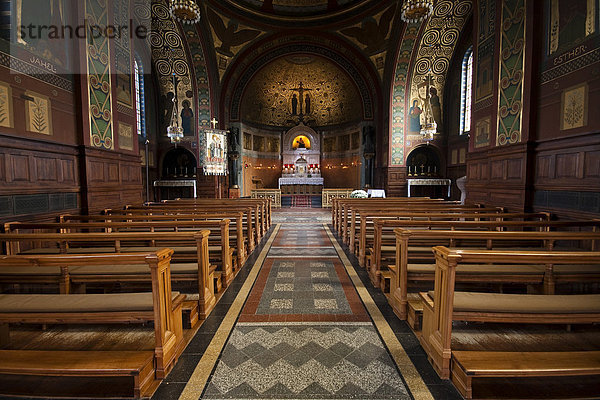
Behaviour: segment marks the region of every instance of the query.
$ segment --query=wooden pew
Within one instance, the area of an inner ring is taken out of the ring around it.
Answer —
[[[344,233],[348,229],[351,212],[354,207],[366,206],[375,207],[382,209],[388,208],[405,209],[414,206],[422,206],[420,207],[432,206],[438,204],[444,204],[447,206],[454,204],[440,199],[416,198],[376,198],[374,199],[338,199],[336,206],[337,216],[336,218],[337,224],[336,228],[339,236],[345,240],[346,238]]]
[[[234,276],[234,270],[239,270],[239,265],[234,269],[233,255],[237,253],[239,257],[239,251],[230,245],[229,231],[230,219],[216,219],[218,220],[186,221],[158,221],[98,222],[38,223],[31,223],[11,222],[5,224],[5,233],[27,233],[32,230],[60,233],[121,232],[188,232],[193,234],[194,231],[205,230],[210,230],[209,243],[209,260],[219,267],[223,274],[223,285],[227,288]],[[169,246],[177,246],[176,256],[178,261],[182,260],[189,262],[194,261],[196,256],[194,249],[183,249],[189,240],[185,240],[181,243],[169,242]],[[156,242],[130,243],[124,252],[145,251],[148,244],[153,247],[157,247]],[[6,254],[20,254],[23,250],[19,248],[9,250]],[[183,253],[192,253],[192,259],[184,258]],[[77,242],[71,242],[70,246],[77,246]]]
[[[245,217],[244,211],[227,211],[207,213],[181,214],[174,215],[171,213],[165,215],[161,214],[141,212],[134,214],[123,211],[114,211],[109,214],[103,215],[78,215],[64,214],[59,216],[59,222],[63,223],[78,222],[153,222],[175,223],[195,221],[231,219],[230,230],[230,237],[235,232],[235,240],[230,240],[230,246],[244,251],[237,251],[238,263],[241,267],[254,248],[254,238],[252,225],[244,223]]]
[[[400,201],[412,202],[427,201],[431,200],[440,202],[445,200],[439,199],[430,199],[429,197],[411,198],[401,198],[403,197],[396,198],[392,197],[384,199],[382,198],[369,199],[347,198],[338,198],[332,199],[332,222],[335,230],[340,234],[340,225],[343,213],[342,208],[347,204],[358,204],[363,203],[367,201],[378,202],[383,202],[380,204],[385,204],[384,201],[387,200],[389,204],[396,200]]]
[[[104,211],[105,215],[168,215],[173,217],[183,215],[201,215],[213,213],[240,212],[244,212],[244,221],[247,227],[248,233],[248,237],[252,239],[249,245],[250,252],[259,244],[262,237],[261,232],[261,228],[262,221],[258,212],[259,206],[257,205],[252,206],[248,205],[208,206],[193,206],[178,208],[173,206],[169,207],[161,206],[152,206],[142,207],[126,206],[126,210],[120,210],[108,209]]]
[[[529,220],[538,221],[544,221],[550,218],[549,213],[504,213],[500,210],[488,209],[476,209],[466,208],[464,209],[438,209],[432,210],[412,209],[408,212],[362,212],[360,216],[360,227],[357,234],[354,226],[352,226],[350,240],[354,243],[358,242],[357,253],[361,267],[367,266],[367,250],[374,245],[375,235],[375,229],[374,222],[380,220],[400,220],[423,221],[431,222],[436,221],[504,221],[514,220],[523,221]]]
[[[197,283],[198,307],[198,316],[203,319],[207,317],[214,307],[216,303],[214,280],[215,269],[209,265],[208,242],[210,231],[205,230],[192,233],[188,232],[135,232],[87,233],[54,233],[0,234],[0,242],[14,255],[18,254],[20,246],[29,243],[42,243],[56,247],[39,249],[47,253],[76,254],[94,251],[99,252],[111,252],[121,253],[131,243],[138,245],[141,240],[158,245],[172,247],[175,251],[172,259],[179,257],[189,262],[181,263],[172,263],[170,269],[170,278],[176,282],[192,282]],[[59,280],[65,284],[64,293],[70,293],[69,283],[126,282],[147,282],[148,278],[143,269],[132,266],[125,268],[104,269],[97,271],[84,267],[74,270],[63,271]],[[28,274],[21,277],[28,282],[38,283],[36,275]],[[152,247],[132,247],[142,253],[152,251]],[[82,247],[71,247],[69,243],[88,244]],[[179,246],[169,246],[174,243]]]
[[[38,268],[57,267],[69,269],[74,267],[97,266],[144,265],[152,283],[152,293],[78,294],[0,294],[0,325],[4,325],[5,339],[9,339],[7,330],[8,324],[83,324],[142,323],[150,321],[154,322],[156,377],[162,379],[168,373],[183,350],[182,311],[183,294],[171,293],[170,262],[173,251],[169,249],[162,249],[155,252],[132,254],[77,254],[0,256],[0,267],[34,267]]]
[[[393,231],[396,227],[394,221],[404,220],[421,221],[442,221],[446,220],[467,221],[523,221],[550,221],[550,213],[474,213],[455,211],[447,212],[434,212],[399,214],[373,214],[365,215],[365,222],[361,221],[362,226],[358,242],[364,249],[364,264],[369,270],[371,275],[375,276],[377,271],[381,271],[383,259],[395,257],[396,240]],[[420,229],[431,229],[431,226],[421,226]],[[488,226],[485,230],[492,228]]]
[[[268,199],[208,199],[198,198],[196,199],[188,199],[166,200],[159,203],[147,203],[141,207],[159,208],[160,207],[173,207],[181,209],[200,208],[206,207],[215,208],[222,208],[246,206],[253,207],[256,211],[255,215],[258,222],[257,229],[257,233],[259,237],[263,237],[271,225],[271,201]]]
[[[187,199],[165,200],[158,204],[171,204],[175,203],[184,204],[192,204],[196,205],[207,204],[212,205],[217,204],[235,204],[233,205],[247,204],[251,205],[258,204],[264,228],[264,233],[269,229],[272,223],[272,201],[267,198],[260,198],[252,199],[248,198],[230,199],[207,199],[198,198],[194,199]]]
[[[591,244],[591,250],[596,250],[600,239],[600,232],[530,232],[512,232],[453,230],[416,230],[396,228],[396,251],[395,264],[392,270],[390,287],[388,299],[396,314],[402,320],[408,319],[411,326],[418,329],[419,324],[413,309],[408,307],[408,292],[409,282],[425,283],[434,281],[435,260],[430,248],[438,246],[485,249],[527,248],[554,251],[556,242],[563,241],[582,245]],[[456,282],[518,283],[525,285],[542,285],[544,294],[553,294],[556,282],[565,271],[559,267],[558,271],[544,267],[518,266],[505,266],[494,268],[484,264],[472,266],[467,269],[457,271]],[[585,274],[576,270],[570,279],[600,279],[600,269],[596,273],[590,272]],[[566,276],[561,281],[565,281],[570,278]]]
[[[423,326],[421,343],[438,375],[443,379],[448,379],[450,375],[452,321],[459,321],[532,324],[591,324],[600,322],[600,294],[566,295],[540,295],[468,292],[455,292],[455,286],[458,269],[471,265],[489,264],[490,268],[496,265],[514,264],[519,265],[544,265],[549,269],[562,265],[573,267],[580,265],[593,265],[600,268],[600,252],[526,251],[507,250],[503,251],[450,249],[442,246],[433,247],[436,259],[434,291],[419,293],[424,303]],[[517,359],[520,353],[514,353]]]
[[[465,399],[471,399],[473,395],[472,385],[473,379],[482,378],[507,378],[583,376],[595,376],[600,375],[600,351],[573,351],[551,352],[514,352],[492,351],[453,351],[452,356],[452,381]]]
[[[505,211],[501,208],[482,208],[460,205],[451,205],[443,203],[435,203],[427,204],[420,203],[416,204],[387,205],[382,208],[377,206],[370,205],[366,206],[352,206],[349,212],[348,218],[342,224],[342,237],[345,243],[349,246],[353,246],[356,244],[352,240],[356,235],[362,216],[366,214],[391,213],[399,213],[418,212],[422,213],[429,212],[443,212],[447,213],[456,212],[462,212],[483,213],[488,214],[492,213],[497,214]],[[352,247],[353,253],[356,249]]]

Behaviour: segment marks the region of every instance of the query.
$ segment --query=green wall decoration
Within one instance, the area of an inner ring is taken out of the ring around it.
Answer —
[[[108,37],[98,37],[91,32],[91,26],[95,24],[106,27],[109,23],[106,0],[85,0],[85,14],[89,30],[87,36],[86,49],[88,76],[88,98],[91,146],[110,150],[114,149],[111,85],[110,51]]]
[[[503,0],[502,5],[500,51],[500,66],[498,104],[498,119],[496,144],[500,146],[521,142],[522,118],[523,107],[522,102],[523,98],[525,43],[525,0]]]
[[[406,100],[406,89],[408,70],[410,63],[412,52],[417,41],[419,26],[418,24],[408,24],[400,48],[396,62],[396,68],[394,76],[392,102],[391,156],[391,166],[404,166],[404,129],[405,131],[404,121],[406,112],[405,108]]]

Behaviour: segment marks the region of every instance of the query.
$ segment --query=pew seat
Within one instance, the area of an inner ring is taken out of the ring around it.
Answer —
[[[50,314],[61,314],[59,319],[61,323],[69,322],[84,322],[89,318],[93,320],[102,318],[102,314],[124,314],[120,317],[135,321],[139,321],[144,319],[153,320],[154,316],[145,314],[153,311],[154,306],[152,293],[81,294],[64,295],[60,294],[0,294],[0,322],[23,322],[38,321],[45,318],[49,323],[58,317]],[[178,292],[172,292],[173,309],[178,308],[185,297]],[[62,315],[77,313],[72,321],[70,317]],[[34,315],[39,313],[49,315]],[[79,315],[84,313],[92,315]]]
[[[541,295],[519,294],[468,292],[454,292],[453,315],[453,320],[473,320],[491,322],[517,322],[517,318],[521,322],[530,322],[550,323],[554,322],[563,323],[561,317],[567,315],[568,323],[585,323],[600,322],[600,294],[552,295]],[[426,303],[433,301],[434,291],[420,294],[422,298],[426,296]],[[540,320],[536,321],[537,316]]]
[[[452,351],[452,381],[465,399],[471,399],[473,395],[472,386],[474,378],[548,377],[563,376],[583,376],[600,375],[600,351],[537,352],[504,352],[482,351]]]
[[[34,350],[0,350],[0,381],[7,383],[2,377],[13,377],[12,382],[17,382],[16,388],[3,385],[3,393],[9,393],[12,389],[14,395],[39,394],[39,390],[37,386],[27,388],[22,386],[27,385],[28,380],[22,385],[17,385],[30,376],[79,377],[99,377],[112,379],[121,378],[130,382],[124,386],[129,389],[130,393],[116,393],[116,395],[139,398],[150,395],[149,388],[154,380],[154,351],[56,351]],[[53,396],[67,396],[72,395],[72,388],[68,386],[58,388],[65,391],[52,393]],[[27,393],[27,389],[32,391]]]

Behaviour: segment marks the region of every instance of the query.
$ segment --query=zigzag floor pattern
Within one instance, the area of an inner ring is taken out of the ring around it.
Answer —
[[[297,247],[271,247],[262,271],[223,352],[203,397],[209,399],[243,398],[248,399],[356,399],[409,399],[410,396],[394,363],[374,328],[342,268],[336,269],[333,261],[339,262],[337,253],[326,236],[321,234],[323,226],[319,226],[308,235],[305,230],[299,228],[280,230],[275,242],[297,240]],[[287,316],[304,321],[315,315],[320,317],[317,322],[292,322]],[[301,247],[316,241],[320,241],[321,247]],[[363,322],[351,322],[360,316]],[[271,322],[272,317],[277,317],[280,322]]]

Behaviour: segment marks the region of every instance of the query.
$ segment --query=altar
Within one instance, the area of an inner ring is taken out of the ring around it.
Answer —
[[[297,126],[291,129],[284,136],[284,142],[282,176],[278,179],[278,185],[282,195],[321,195],[323,187],[324,180],[321,175],[320,156],[320,138],[318,133],[301,123]]]
[[[321,194],[323,186],[324,181],[322,177],[281,177],[279,180],[279,188],[282,194],[300,194],[313,195]]]
[[[451,179],[427,178],[422,178],[420,179],[407,179],[408,189],[408,197],[411,197],[411,186],[447,186],[447,198],[450,198],[451,192]]]

